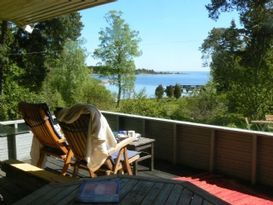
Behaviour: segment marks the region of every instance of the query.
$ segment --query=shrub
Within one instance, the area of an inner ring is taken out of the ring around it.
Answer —
[[[155,95],[157,99],[162,99],[162,98],[164,94],[164,87],[161,85],[157,86],[157,87],[155,91]]]
[[[174,96],[177,100],[178,99],[180,98],[182,93],[182,89],[180,85],[178,84],[177,83],[174,87]]]
[[[166,87],[165,92],[168,97],[171,98],[174,96],[174,86],[170,85]]]

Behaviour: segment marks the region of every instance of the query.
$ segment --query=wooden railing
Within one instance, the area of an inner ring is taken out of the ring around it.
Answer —
[[[32,134],[29,130],[27,126],[25,125],[24,120],[16,120],[12,121],[4,121],[0,122],[0,160],[13,159],[27,160],[30,159],[30,150],[32,139]]]
[[[155,146],[155,158],[158,160],[166,160],[175,164],[179,164],[212,172],[220,173],[252,182],[253,184],[258,183],[273,186],[273,133],[255,131],[202,124],[171,120],[109,112],[103,112],[113,130],[126,130],[133,129],[145,136],[156,139]]]
[[[254,184],[258,183],[266,185],[273,186],[273,133],[255,131],[217,126],[195,123],[171,120],[133,115],[103,111],[103,113],[113,130],[134,130],[143,136],[155,139],[155,158],[158,160],[165,160],[177,164],[204,170],[211,172],[220,173],[252,182]],[[17,148],[21,147],[16,140]]]

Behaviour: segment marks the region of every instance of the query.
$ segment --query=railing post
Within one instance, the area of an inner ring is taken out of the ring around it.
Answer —
[[[16,144],[16,135],[14,134],[10,134],[8,135],[7,135],[8,151],[8,158],[11,159],[17,159]]]
[[[257,135],[255,134],[253,135],[252,136],[252,158],[251,163],[252,161],[251,174],[251,182],[252,184],[256,184],[256,180],[257,166],[257,140],[258,142]]]
[[[116,115],[116,121],[117,131],[120,130],[120,116],[118,115]]]
[[[211,172],[211,174],[214,170],[215,162],[215,132],[216,132],[213,128],[211,132],[210,143],[210,151],[209,166],[209,172]]]
[[[173,137],[172,135],[173,139],[173,156],[172,163],[175,164],[176,164],[177,160],[176,157],[177,159],[177,126],[175,122],[173,125]]]
[[[142,132],[141,134],[144,138],[146,135],[146,120],[144,119],[142,119]]]

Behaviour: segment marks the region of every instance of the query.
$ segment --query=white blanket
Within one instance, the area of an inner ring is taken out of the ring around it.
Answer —
[[[88,127],[88,134],[87,143],[86,156],[87,166],[93,171],[95,171],[104,163],[108,156],[109,150],[116,149],[117,142],[107,121],[101,113],[95,106],[87,104],[77,104],[69,108],[66,108],[61,110],[56,117],[59,121],[67,123],[72,123],[79,118],[81,114],[90,114],[90,119]]]

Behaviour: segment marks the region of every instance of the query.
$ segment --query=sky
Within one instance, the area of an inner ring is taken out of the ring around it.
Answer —
[[[129,24],[131,30],[135,30],[139,32],[139,36],[141,39],[139,46],[142,52],[140,57],[135,58],[136,68],[141,68],[152,69],[156,71],[208,71],[209,69],[202,66],[201,53],[199,49],[210,30],[214,27],[229,27],[232,18],[239,24],[236,12],[228,13],[223,13],[216,22],[208,17],[208,12],[204,6],[211,1],[207,0],[120,0],[112,3],[106,4],[81,11],[82,21],[84,25],[81,36],[84,40],[84,46],[88,54],[86,65],[96,65],[97,61],[92,56],[94,49],[98,48],[99,42],[99,31],[108,26],[105,20],[105,14],[112,10],[117,10],[123,12],[122,18]]]

